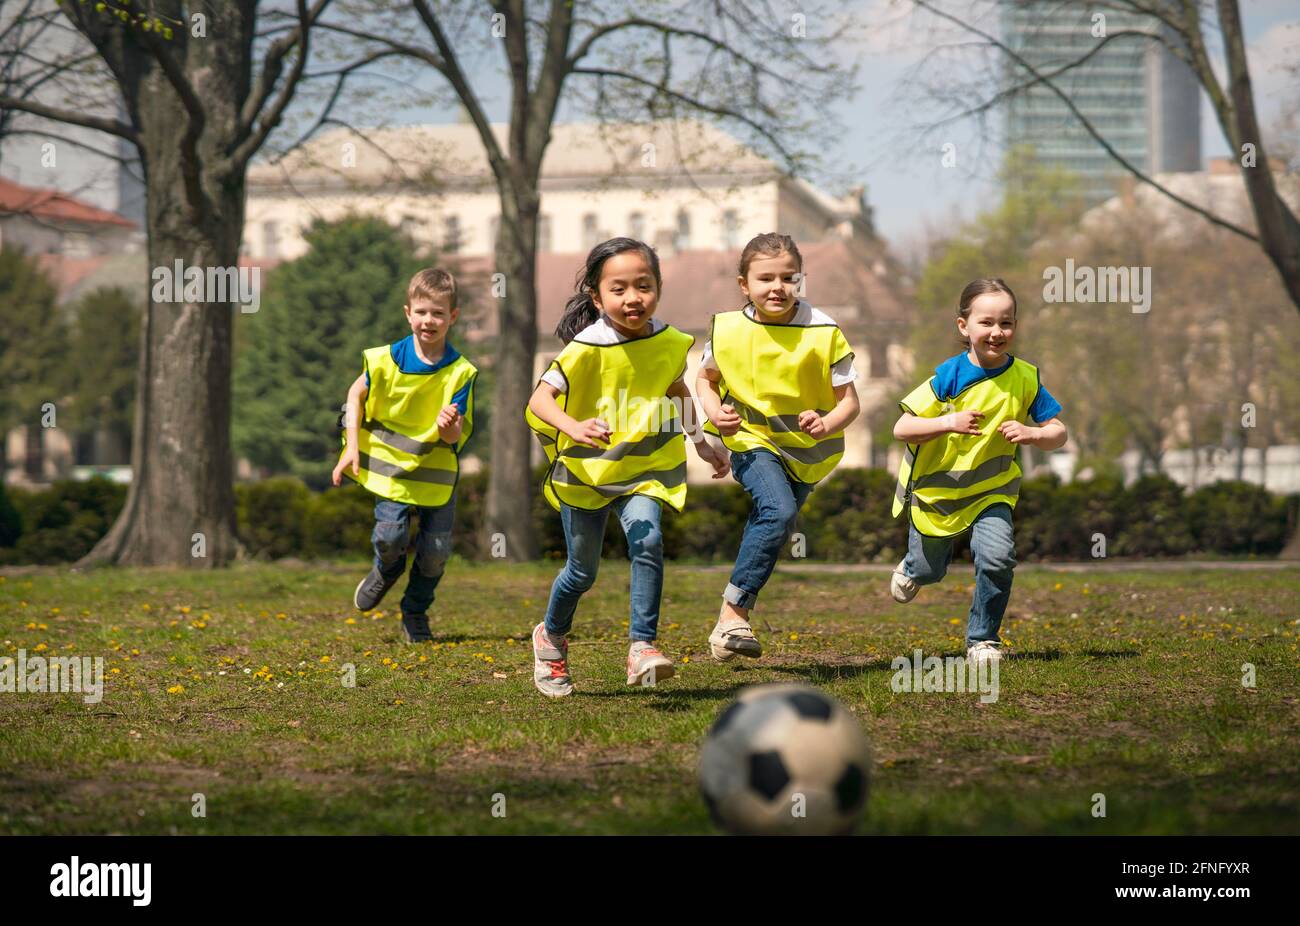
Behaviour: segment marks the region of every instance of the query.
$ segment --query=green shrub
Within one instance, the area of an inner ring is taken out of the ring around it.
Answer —
[[[1197,550],[1221,554],[1274,554],[1281,550],[1287,539],[1287,497],[1273,495],[1261,487],[1244,482],[1222,481],[1198,489],[1188,500],[1188,508]]]
[[[85,481],[59,481],[42,491],[13,491],[12,502],[22,529],[13,546],[0,551],[0,562],[48,564],[74,561],[84,556],[109,529],[122,507],[128,488],[100,476]]]
[[[237,527],[239,536],[249,556],[273,559],[303,555],[306,536],[307,513],[312,502],[312,495],[303,483],[291,477],[278,477],[255,483],[237,485],[235,490]]]
[[[809,558],[848,562],[898,562],[906,553],[908,531],[906,517],[894,518],[891,513],[897,478],[885,470],[846,469],[836,472],[811,493],[800,516],[798,529],[804,532],[808,541],[806,553]]]
[[[1161,556],[1181,556],[1191,551],[1195,545],[1186,497],[1181,486],[1164,474],[1151,474],[1140,477],[1123,494],[1117,509],[1122,513],[1122,523],[1114,543],[1108,545],[1107,554],[1138,557]]]
[[[15,544],[22,532],[22,520],[21,516],[11,500],[2,483],[0,483],[0,548],[6,548],[11,547]]]

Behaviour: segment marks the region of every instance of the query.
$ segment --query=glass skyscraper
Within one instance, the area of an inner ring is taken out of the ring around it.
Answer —
[[[1189,67],[1156,40],[1119,35],[1085,61],[1052,79],[1104,138],[1133,165],[1148,172],[1200,170],[1200,86]],[[1088,134],[1063,100],[1047,87],[1040,84],[1018,94],[1008,103],[1006,129],[1008,146],[1031,145],[1039,160],[1077,173],[1090,206],[1116,194],[1118,182],[1127,172]],[[1175,43],[1176,35],[1153,17],[1091,7],[1083,3],[1030,1],[1005,4],[1002,15],[1003,40],[1043,75],[1078,60],[1105,40],[1095,32],[1094,13],[1105,13],[1105,34],[1137,29]],[[1008,80],[1017,84],[1031,80],[1027,72],[1013,61],[1008,61]]]

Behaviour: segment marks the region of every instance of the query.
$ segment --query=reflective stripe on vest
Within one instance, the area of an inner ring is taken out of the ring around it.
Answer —
[[[544,496],[557,511],[562,505],[589,510],[600,509],[621,496],[637,494],[655,498],[680,511],[686,499],[686,453],[676,405],[665,393],[685,369],[687,352],[695,339],[669,325],[654,334],[611,345],[591,345],[572,340],[553,362],[565,377],[569,390],[557,397],[558,404],[577,421],[602,417],[612,430],[609,446],[591,447],[572,440],[526,410],[524,416],[540,442],[551,465],[544,484]]]
[[[895,517],[906,509],[916,530],[926,536],[952,536],[968,530],[982,511],[997,503],[1016,506],[1022,476],[1016,448],[997,431],[1004,421],[1025,421],[1038,389],[1038,370],[1031,364],[1015,358],[1008,368],[996,376],[977,382],[944,405],[944,413],[972,410],[983,411],[979,435],[946,434],[920,445],[908,445],[902,459],[892,509]]]
[[[836,325],[795,326],[764,323],[752,319],[742,311],[715,314],[711,329],[711,348],[721,376],[722,404],[730,404],[743,421],[737,433],[721,439],[733,453],[762,448],[778,456],[793,479],[814,484],[829,475],[843,455],[845,444],[842,432],[816,439],[800,429],[797,416],[809,408],[824,416],[837,404],[830,378],[830,367],[849,353]],[[704,424],[708,434],[720,434],[711,422]]]
[[[359,474],[354,477],[349,467],[343,473],[381,498],[422,507],[441,507],[449,502],[459,474],[459,449],[441,441],[435,421],[443,408],[452,404],[456,393],[474,380],[478,370],[462,356],[433,373],[404,374],[392,359],[390,345],[364,351],[370,385],[358,434]],[[459,446],[463,447],[473,428],[472,388],[467,401]],[[342,440],[346,450],[346,430]]]

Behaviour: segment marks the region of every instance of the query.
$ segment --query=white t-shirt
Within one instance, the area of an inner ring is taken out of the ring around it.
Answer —
[[[829,316],[802,300],[797,300],[793,318],[785,324],[793,326],[805,326],[835,324]],[[833,387],[843,386],[855,381],[857,377],[857,372],[853,364],[854,356],[850,354],[831,366],[831,383]],[[718,370],[717,364],[711,352],[711,340],[705,343],[700,365],[703,369]],[[755,317],[755,307],[751,304],[744,308],[745,315],[751,319]]]
[[[609,323],[606,316],[602,314],[598,320],[578,332],[573,339],[579,343],[606,346],[633,340],[620,332]],[[567,383],[563,375],[552,366],[542,375],[541,380],[553,386],[561,395],[567,391]],[[667,325],[658,319],[652,317],[648,322],[650,330],[648,336],[655,334]],[[684,375],[673,384],[684,382]]]

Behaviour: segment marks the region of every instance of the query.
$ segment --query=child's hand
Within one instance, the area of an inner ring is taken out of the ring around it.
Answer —
[[[599,449],[602,444],[608,446],[613,433],[604,419],[592,418],[578,422],[573,430],[565,432],[574,441],[583,445]]]
[[[722,436],[732,436],[739,430],[742,420],[732,405],[724,404],[720,406],[719,413],[710,419]]]
[[[1031,443],[1041,436],[1041,429],[1028,426],[1018,421],[1013,420],[1005,422],[998,427],[999,432],[1006,440],[1015,445]]]
[[[725,448],[716,447],[704,439],[694,442],[695,450],[700,459],[712,466],[714,470],[712,478],[717,479],[725,477],[730,472],[729,453]]]
[[[983,412],[972,410],[951,413],[945,417],[949,431],[960,434],[968,434],[977,435],[981,434],[979,427],[979,420],[985,416]]]
[[[813,437],[819,439],[825,436],[827,432],[824,420],[815,410],[807,410],[799,414],[798,421],[801,430]]]
[[[333,471],[332,476],[332,484],[340,487],[343,473],[350,466],[353,476],[359,475],[359,453],[355,447],[347,447]]]
[[[448,405],[441,410],[438,415],[436,421],[437,426],[440,431],[452,428],[460,422],[461,416],[457,405]]]

